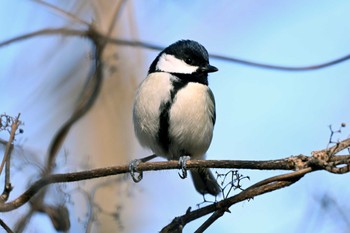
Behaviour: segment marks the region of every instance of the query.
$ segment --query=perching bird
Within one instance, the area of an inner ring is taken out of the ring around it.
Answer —
[[[183,156],[188,156],[193,159],[204,159],[212,139],[214,126],[216,117],[214,96],[208,85],[208,73],[219,71],[216,67],[210,65],[207,51],[200,43],[190,40],[180,40],[166,48],[158,55],[149,68],[148,75],[139,87],[135,99],[133,110],[133,118],[135,133],[141,145],[149,148],[158,156],[164,157],[169,160],[178,160]],[[205,168],[191,170],[191,173],[195,187],[199,193],[204,194],[208,193],[214,195],[218,195],[220,191],[220,187],[209,169]]]

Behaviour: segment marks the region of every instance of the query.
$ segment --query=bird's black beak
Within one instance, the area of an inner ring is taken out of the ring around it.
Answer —
[[[199,66],[198,71],[204,73],[209,73],[218,71],[218,67],[217,69],[216,67],[209,64],[206,66],[200,67]]]

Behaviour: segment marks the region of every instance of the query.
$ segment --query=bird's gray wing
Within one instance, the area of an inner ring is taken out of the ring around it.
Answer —
[[[211,101],[212,102],[210,108],[211,117],[213,125],[215,125],[216,117],[215,101],[215,100],[214,96],[212,92],[208,87],[208,94]]]

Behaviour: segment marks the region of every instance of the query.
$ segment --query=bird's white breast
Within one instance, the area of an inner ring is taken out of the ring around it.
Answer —
[[[213,123],[212,118],[214,114],[215,108],[214,104],[208,93],[208,86],[198,83],[190,82],[184,87],[178,90],[173,101],[169,111],[169,136],[170,142],[169,151],[165,152],[159,144],[158,138],[160,110],[161,105],[170,100],[170,93],[173,88],[172,81],[178,78],[168,73],[162,72],[156,72],[150,74],[143,82],[138,89],[134,105],[134,121],[135,131],[141,145],[148,147],[156,154],[171,159],[179,159],[183,152],[189,153],[192,157],[198,159],[203,157],[209,146],[212,138],[213,128]]]
[[[212,139],[213,131],[213,123],[212,119],[215,109],[214,103],[210,98],[208,92],[208,86],[194,82],[190,82],[183,88],[179,90],[174,100],[174,102],[170,110],[170,128],[169,130],[170,138],[176,138],[176,144],[172,145],[170,149],[175,157],[177,157],[172,159],[178,159],[176,150],[179,148],[185,149],[191,156],[193,158],[199,159],[203,157],[205,153],[208,149]]]
[[[151,73],[141,84],[136,94],[133,112],[134,123],[135,133],[139,140],[141,145],[151,148],[154,153],[161,155],[164,153],[158,144],[157,140],[157,136],[159,129],[159,123],[160,107],[161,103],[170,99],[170,92],[172,88],[171,75],[166,73],[157,72],[155,73]]]

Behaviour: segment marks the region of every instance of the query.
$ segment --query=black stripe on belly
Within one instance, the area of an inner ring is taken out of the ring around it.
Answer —
[[[160,106],[160,107],[159,128],[157,138],[159,143],[164,151],[167,152],[169,151],[169,147],[171,142],[170,139],[169,134],[170,118],[169,113],[170,115],[170,110],[172,106],[175,96],[177,92],[188,84],[189,83],[185,81],[180,79],[181,80],[172,80],[173,89],[170,92],[170,98],[167,102],[163,102]]]

